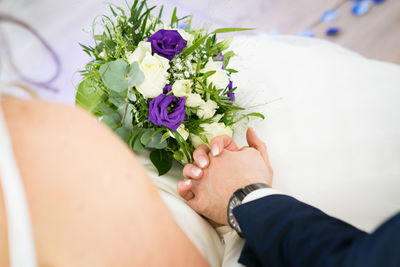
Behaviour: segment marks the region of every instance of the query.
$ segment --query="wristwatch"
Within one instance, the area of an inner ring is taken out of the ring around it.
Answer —
[[[243,199],[250,193],[258,189],[265,188],[269,188],[271,187],[266,184],[262,183],[256,183],[247,186],[238,190],[234,192],[228,203],[227,212],[228,224],[229,222],[230,227],[234,229],[238,234],[241,237],[243,237],[241,229],[233,213],[233,209],[238,206],[242,204]]]

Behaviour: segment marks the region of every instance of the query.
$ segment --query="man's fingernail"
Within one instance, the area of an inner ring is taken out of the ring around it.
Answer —
[[[212,154],[214,157],[218,155],[220,151],[219,152],[219,148],[218,145],[214,144],[212,147]]]
[[[184,185],[187,186],[189,186],[191,184],[191,180],[189,179],[188,179],[184,181]]]
[[[201,174],[201,169],[197,168],[193,168],[192,170],[192,174],[197,177]]]
[[[204,168],[207,164],[207,161],[205,157],[201,156],[202,157],[198,157],[200,158],[198,159],[200,167]]]

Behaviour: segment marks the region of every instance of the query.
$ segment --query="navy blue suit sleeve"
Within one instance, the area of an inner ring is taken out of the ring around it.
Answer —
[[[233,212],[239,224],[246,239],[245,245],[240,256],[239,262],[247,266],[294,266],[303,267],[322,266],[361,267],[375,266],[379,267],[384,266],[400,267],[400,214],[395,216],[380,227],[372,234],[368,234],[342,221],[331,217],[317,209],[288,196],[282,195],[271,195],[236,207]]]

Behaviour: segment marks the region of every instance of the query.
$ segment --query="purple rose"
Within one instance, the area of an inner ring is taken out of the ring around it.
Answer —
[[[182,38],[178,31],[174,30],[160,30],[148,38],[148,42],[151,42],[152,52],[170,60],[171,60],[177,55],[181,53],[188,43]]]
[[[228,86],[229,91],[228,92],[227,96],[229,97],[232,102],[235,101],[235,93],[232,91],[233,87],[233,83],[231,80]]]
[[[167,93],[170,86],[164,88],[164,94],[160,94],[160,95],[152,100],[149,105],[149,115],[148,120],[156,125],[160,125],[165,126],[174,131],[178,130],[177,129],[186,118],[185,104],[186,98],[184,97],[177,98],[173,94],[167,95],[165,93]]]

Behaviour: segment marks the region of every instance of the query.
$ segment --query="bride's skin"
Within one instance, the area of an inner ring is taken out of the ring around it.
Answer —
[[[1,102],[10,132],[16,157],[25,186],[31,215],[39,266],[163,266],[208,266],[206,261],[176,223],[144,170],[130,150],[105,127],[81,110],[63,105],[49,103],[39,100],[27,101],[11,98],[6,98]],[[8,257],[7,230],[2,191],[0,189],[0,266],[9,266]]]

